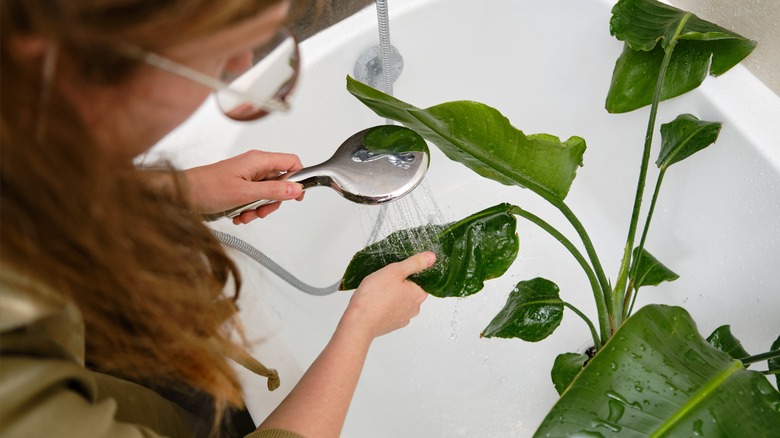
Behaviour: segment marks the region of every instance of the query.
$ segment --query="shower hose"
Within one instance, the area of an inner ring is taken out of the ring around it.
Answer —
[[[286,270],[262,252],[253,246],[233,235],[212,229],[211,231],[219,242],[226,246],[237,250],[245,254],[263,266],[283,280],[292,286],[307,294],[315,296],[323,296],[328,295],[338,290],[340,281],[330,286],[324,287],[318,287],[312,286],[302,281]]]

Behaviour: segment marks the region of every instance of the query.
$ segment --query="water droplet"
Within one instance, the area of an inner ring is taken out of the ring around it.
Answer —
[[[620,402],[616,400],[609,400],[608,404],[609,408],[609,413],[607,421],[612,424],[616,426],[619,421],[623,416],[625,411],[625,405]]]
[[[694,422],[693,427],[693,436],[704,436],[703,431],[703,421],[699,419]]]
[[[601,427],[605,428],[614,433],[618,433],[622,431],[622,427],[618,425],[613,424],[608,421],[600,419],[596,419],[591,422],[591,426],[595,428]],[[599,436],[603,436],[600,433]]]

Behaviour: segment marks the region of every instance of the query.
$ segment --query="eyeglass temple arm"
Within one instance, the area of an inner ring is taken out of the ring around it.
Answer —
[[[266,110],[277,111],[285,111],[289,110],[289,104],[281,101],[258,98],[249,93],[236,91],[229,88],[229,84],[225,82],[156,54],[138,49],[137,49],[143,61],[161,70],[180,76],[216,91],[227,92],[246,99],[256,105]]]

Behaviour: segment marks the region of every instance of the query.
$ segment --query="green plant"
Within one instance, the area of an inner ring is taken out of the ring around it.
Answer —
[[[481,333],[485,337],[517,337],[531,342],[546,338],[560,323],[566,307],[588,324],[594,343],[594,357],[577,353],[563,353],[556,358],[551,375],[561,398],[537,431],[537,435],[616,434],[623,436],[721,434],[748,432],[750,436],[768,435],[780,428],[780,395],[760,373],[745,368],[756,360],[769,360],[767,374],[777,374],[780,337],[766,354],[749,357],[726,328],[720,328],[706,341],[698,335],[689,315],[682,308],[650,305],[632,315],[639,289],[679,277],[644,249],[664,176],[669,168],[715,142],[722,124],[701,120],[687,113],[660,127],[661,146],[657,164],[659,172],[642,232],[638,232],[659,102],[688,92],[702,83],[708,72],[717,77],[748,56],[757,44],[692,14],[652,0],[619,0],[613,9],[610,32],[625,44],[616,63],[606,103],[608,112],[625,112],[651,105],[636,192],[622,262],[614,283],[609,282],[587,230],[564,201],[585,153],[585,141],[577,136],[564,141],[549,134],[525,135],[496,110],[481,103],[460,101],[419,109],[348,78],[348,90],[378,115],[401,122],[437,146],[448,157],[463,164],[485,178],[531,190],[555,207],[570,223],[585,252],[545,220],[517,206],[502,203],[453,224],[400,231],[358,253],[348,267],[342,287],[351,288],[374,269],[423,249],[434,249],[439,257],[436,269],[411,278],[435,296],[466,296],[481,290],[483,281],[503,274],[517,255],[514,216],[522,217],[549,233],[573,255],[589,281],[598,317],[595,325],[584,313],[562,299],[554,282],[539,278],[518,283],[504,307]],[[425,232],[426,239],[408,237]],[[423,241],[423,247],[407,243]]]

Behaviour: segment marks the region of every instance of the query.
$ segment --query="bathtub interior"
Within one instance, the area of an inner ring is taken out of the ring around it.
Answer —
[[[566,201],[590,232],[608,275],[616,274],[628,224],[648,109],[612,116],[603,109],[612,69],[622,45],[608,34],[611,0],[546,0],[473,2],[468,0],[390,1],[392,42],[404,57],[405,69],[395,85],[395,96],[420,107],[455,100],[475,100],[498,108],[524,133],[546,132],[565,138],[575,134],[586,139],[589,149]],[[556,354],[585,349],[590,336],[584,323],[568,311],[558,331],[541,343],[479,338],[479,334],[500,308],[516,282],[540,276],[558,283],[564,298],[595,319],[593,300],[586,279],[567,252],[541,231],[520,219],[521,254],[505,276],[487,283],[484,291],[467,299],[428,299],[410,327],[377,339],[373,346],[344,427],[344,437],[461,437],[529,436],[557,398],[548,373]],[[705,336],[721,324],[730,324],[749,352],[765,351],[780,332],[777,258],[780,244],[780,99],[739,65],[721,78],[709,78],[698,90],[660,105],[659,124],[684,113],[725,122],[718,143],[668,171],[647,248],[682,277],[678,281],[642,291],[639,303],[657,302],[682,305],[691,313]],[[303,43],[303,73],[292,112],[247,125],[222,118],[210,101],[154,150],[151,157],[164,156],[185,167],[216,161],[254,148],[298,153],[305,165],[324,161],[346,137],[364,128],[385,123],[345,91],[345,80],[360,53],[376,43],[375,11],[367,9]],[[349,298],[349,291],[318,298],[300,293],[237,252],[245,283],[240,302],[245,329],[259,359],[280,371],[283,386],[271,394],[262,379],[243,372],[249,409],[257,421],[265,417],[290,389],[328,340]],[[310,284],[324,286],[337,282],[353,253],[364,246],[378,207],[356,206],[327,189],[312,189],[302,203],[289,202],[269,218],[238,227],[221,220],[212,226],[240,237]],[[434,149],[426,184],[447,222],[503,201],[517,204],[541,216],[568,233],[564,219],[531,192],[482,179]],[[387,209],[391,216],[412,204],[402,199]]]

